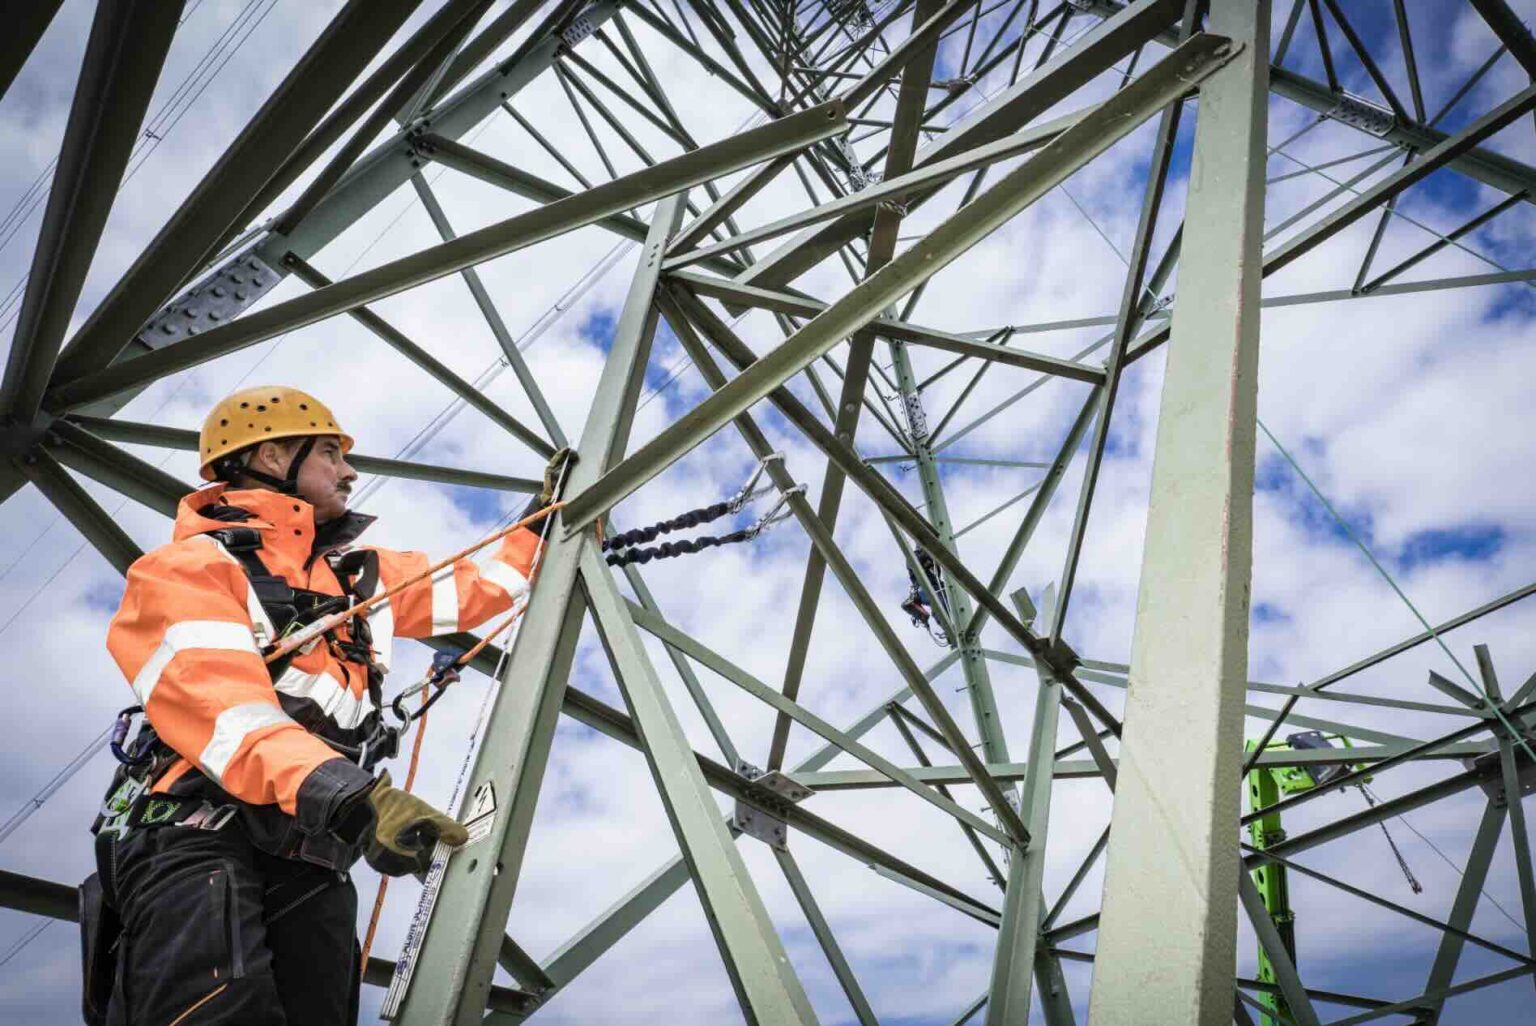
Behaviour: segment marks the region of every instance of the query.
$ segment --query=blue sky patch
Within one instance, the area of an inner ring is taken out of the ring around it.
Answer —
[[[1437,206],[1466,216],[1467,221],[1491,204],[1479,198],[1482,190],[1477,182],[1453,169],[1443,168],[1430,174],[1412,190],[1413,197],[1417,200],[1427,199]],[[1448,231],[1453,225],[1447,225],[1443,228]],[[1423,243],[1431,241],[1425,237]]]
[[[88,587],[81,596],[81,600],[89,610],[115,614],[122,600],[124,589],[124,583],[120,578],[109,581],[103,580]]]
[[[598,308],[591,312],[578,328],[578,334],[584,339],[597,345],[605,354],[611,347],[616,326],[616,313],[610,308]]]
[[[1522,321],[1536,319],[1536,291],[1528,286],[1519,284],[1498,287],[1482,319],[1487,323],[1492,323],[1507,319]]]
[[[1445,528],[1434,528],[1420,531],[1410,536],[1401,548],[1396,561],[1405,570],[1449,559],[1476,562],[1490,560],[1499,553],[1505,541],[1505,530],[1497,524],[1471,523]]]
[[[1286,497],[1294,508],[1289,519],[1310,537],[1352,544],[1350,534],[1281,456],[1272,451],[1267,455],[1261,454],[1256,468],[1255,491],[1277,493]],[[1350,527],[1369,545],[1371,541],[1374,527],[1371,514],[1367,511],[1340,509],[1337,499],[1332,499],[1335,508],[1348,522]],[[1303,453],[1321,448],[1317,441],[1308,439],[1295,447]]]
[[[1255,604],[1252,609],[1252,623],[1259,624],[1285,623],[1293,621],[1293,617],[1281,607],[1273,603],[1262,601]]]
[[[460,486],[444,486],[446,492],[455,507],[466,513],[475,524],[496,522],[504,515],[505,497],[503,493],[489,489]]]

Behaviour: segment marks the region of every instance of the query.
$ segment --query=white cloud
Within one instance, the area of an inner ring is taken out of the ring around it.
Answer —
[[[1522,401],[1534,328],[1522,285],[1271,310],[1265,313],[1260,413],[1331,500],[1360,524],[1423,613],[1435,622],[1530,582],[1530,405]],[[31,488],[1,509],[0,624],[63,568],[1,637],[15,646],[16,740],[0,749],[5,809],[22,804],[128,700],[100,643],[117,576],[63,524],[36,539],[53,514]],[[563,720],[553,750],[513,912],[512,935],[541,959],[677,851],[650,774],[640,753]],[[1282,613],[1253,631],[1253,676],[1282,683],[1315,678],[1419,629],[1352,545],[1331,531],[1261,437],[1261,470],[1289,483],[1255,496],[1254,599]],[[799,836],[792,848],[881,1018],[948,1022],[987,986],[993,932]],[[394,455],[452,396],[349,318],[335,318],[148,389],[122,416],[195,428],[208,402],[241,381],[288,380],[326,395],[367,453]],[[1054,192],[934,280],[913,318],[958,332],[1113,313],[1124,265],[1072,202]],[[334,6],[276,11],[119,199],[80,309],[99,299],[318,31]],[[792,523],[745,546],[645,568],[665,616],[773,687],[781,684],[809,545]],[[1122,387],[1066,635],[1084,655],[1119,661],[1129,653],[1162,372],[1160,353],[1129,368]],[[691,888],[687,886],[543,1011],[548,1021],[737,1021],[740,1015]],[[892,789],[823,793],[807,807],[994,905],[1002,901],[956,828],[930,807]],[[18,195],[54,154],[91,5],[72,3],[0,110],[0,134],[14,158],[0,178],[0,204]],[[801,700],[822,718],[844,725],[902,683],[836,581],[828,576],[807,663]],[[1362,963],[1430,950],[1432,934],[1400,934],[1402,919],[1295,881],[1303,964],[1337,988],[1377,992],[1371,975],[1335,980],[1319,962],[1346,954]],[[579,435],[604,349],[583,324],[617,316],[633,264],[627,257],[526,354],[566,434]],[[483,265],[480,274],[518,337],[614,244],[614,235],[593,227]],[[463,376],[477,377],[500,353],[461,282],[450,278],[375,304],[375,310]],[[6,869],[71,882],[88,872],[87,824],[108,765],[99,757],[6,844]],[[1306,854],[1301,860],[1436,917],[1447,914],[1458,877],[1418,836],[1392,827],[1426,894],[1409,896],[1378,833]],[[1088,390],[1056,381],[958,441],[950,456],[1049,461]],[[641,524],[728,495],[751,467],[746,447],[729,428],[620,506],[623,525]],[[897,610],[906,571],[874,506],[850,486],[835,535],[920,666],[943,654]],[[484,526],[440,487],[395,480],[370,500],[379,543],[448,553]],[[439,241],[408,187],[391,196],[311,261],[333,277],[381,264]],[[1072,194],[1122,252],[1133,234],[1152,129],[1146,125],[1067,184]],[[752,107],[635,21],[646,54],[693,134],[704,143],[733,133]],[[739,845],[823,1021],[852,1019],[779,869],[760,844]],[[1108,820],[1109,798],[1098,780],[1062,780],[1053,799],[1046,893],[1056,895]],[[416,458],[532,477],[542,461],[472,410],[457,417]],[[475,675],[431,717],[420,793],[446,803],[487,682]],[[1470,10],[1435,35],[1414,11],[1427,99],[1434,109],[1492,49]],[[72,1016],[73,948],[55,925],[26,953],[27,989],[0,973],[0,1004],[21,1013],[44,987],[57,998],[35,1016]],[[1060,571],[1082,474],[1076,460],[1006,590],[1041,591]],[[1533,669],[1528,612],[1516,605],[1447,638],[1469,667],[1472,642],[1488,640],[1508,691]],[[945,464],[944,480],[955,525],[964,526],[1025,488],[1040,472]],[[1266,285],[1269,295],[1348,286],[1375,223],[1370,218]],[[546,76],[513,102],[596,182],[607,177],[557,84]],[[773,712],[703,668],[698,676],[746,759],[762,761],[773,729]],[[1455,670],[1429,645],[1353,678],[1339,690],[1444,703],[1424,682],[1427,669]],[[530,207],[526,201],[449,171],[433,184],[461,234]],[[1297,713],[1428,738],[1462,719],[1308,700]],[[1410,814],[1411,823],[1460,863],[1482,806],[1476,792]],[[1035,685],[1031,670],[994,662],[990,670],[1014,759],[1025,758]],[[557,183],[572,179],[509,119],[497,114],[473,144]],[[208,0],[176,42],[160,91],[173,87],[240,6]],[[697,372],[686,370],[637,416],[631,446],[652,437],[707,394]],[[1498,530],[1496,552],[1403,563],[1411,540],[1471,524]],[[795,478],[818,491],[825,461],[763,403],[754,410]],[[978,573],[990,574],[1029,500],[965,535],[960,552]],[[981,379],[948,430],[958,431],[1034,379],[1000,366]],[[1521,207],[1465,241],[1530,261],[1530,212]],[[694,747],[718,753],[660,646],[645,644]],[[623,703],[589,625],[571,683],[619,707]],[[1326,124],[1287,149],[1312,164],[1364,148],[1360,135]],[[786,174],[741,211],[744,227],[805,205],[799,182]],[[1442,231],[1470,215],[1427,186],[1405,196],[1402,210]],[[1305,175],[1270,190],[1271,225],[1332,188]],[[1523,86],[1507,57],[1458,110],[1477,113]],[[1107,328],[1018,335],[1015,345],[1059,355],[1075,353]],[[1457,769],[1436,763],[1383,773],[1372,787],[1389,799]],[[1358,794],[1326,796],[1286,821],[1293,835],[1360,807]],[[397,950],[416,888],[396,883],[375,951]],[[1379,271],[1430,240],[1421,230],[1394,224],[1375,263]],[[847,289],[847,272],[830,260],[794,284],[827,299]],[[966,366],[927,393],[929,424],[937,424],[971,377]],[[1487,890],[1518,917],[1519,901],[1506,840]],[[502,373],[488,393],[529,424],[537,418],[511,373]],[[164,539],[165,521],[128,503],[122,523],[142,545]],[[1291,135],[1314,116],[1279,98],[1272,102],[1272,141]],[[931,226],[954,208],[963,179],[909,219],[909,233]],[[972,722],[958,669],[949,669],[935,688],[961,723]],[[1408,276],[1479,273],[1481,264],[1448,250]],[[752,313],[739,330],[760,353],[781,339],[770,318]],[[30,228],[0,255],[0,285],[25,271]],[[1097,908],[1101,877],[1095,869],[1062,916],[1067,922]],[[1522,120],[1490,145],[1530,160],[1530,122]],[[900,764],[912,761],[898,734],[882,725],[865,741]],[[1520,931],[1486,909],[1475,928],[1518,949]],[[678,151],[653,127],[629,118],[638,140],[658,158]],[[893,452],[893,441],[866,415],[859,441],[865,453]],[[640,164],[603,125],[597,131],[622,174]],[[19,938],[34,920],[0,912],[0,946]],[[682,357],[659,337],[648,386]],[[1298,32],[1290,65],[1316,75],[1309,36]],[[947,354],[911,348],[920,379],[947,364]],[[427,656],[411,646],[392,680],[414,680]],[[1182,154],[1162,230],[1183,210]],[[820,745],[798,728],[790,735],[789,764]],[[1087,1002],[1086,967],[1068,967],[1074,1002]],[[921,502],[915,475],[886,467],[902,492]],[[617,78],[623,69],[591,43],[581,51]],[[164,468],[190,481],[192,456],[176,453]],[[1108,76],[1061,109],[1107,94]],[[1018,651],[994,624],[983,643]],[[821,407],[802,376],[792,386],[815,410]],[[957,801],[979,807],[973,788],[956,788]],[[1116,709],[1117,689],[1093,686]],[[358,875],[365,906],[374,877]],[[267,303],[302,293],[289,283]],[[117,497],[86,484],[112,510]],[[1475,210],[1498,198],[1479,188]],[[1277,156],[1271,175],[1296,167]]]

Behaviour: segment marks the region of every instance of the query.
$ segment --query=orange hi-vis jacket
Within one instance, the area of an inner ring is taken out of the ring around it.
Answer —
[[[378,687],[370,688],[367,667],[324,640],[300,651],[274,681],[259,649],[273,638],[273,627],[242,566],[209,531],[253,527],[261,536],[260,561],[293,587],[333,595],[345,594],[330,561],[374,518],[348,513],[339,532],[334,521],[316,530],[313,507],[300,498],[262,489],[231,489],[221,483],[198,490],[180,501],[172,542],[147,553],[130,567],[121,607],[111,622],[107,643],[159,737],[180,756],[155,783],[153,791],[190,795],[204,792],[209,781],[234,800],[253,806],[272,806],[305,822],[304,793],[330,795],[336,788],[313,786],[328,775],[336,777],[338,753],[324,739],[348,742],[380,716]],[[370,611],[374,663],[387,670],[394,637],[419,638],[471,629],[508,608],[527,591],[539,536],[524,528],[507,536],[483,567],[465,559],[434,577],[418,581]],[[378,579],[371,594],[394,586],[431,565],[426,554],[377,549]],[[230,506],[251,516],[238,524],[208,516]],[[362,775],[357,768],[342,764],[343,777]]]

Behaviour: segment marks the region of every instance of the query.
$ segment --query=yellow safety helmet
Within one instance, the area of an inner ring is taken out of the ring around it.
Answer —
[[[214,465],[221,459],[263,441],[329,435],[339,436],[343,452],[350,452],[354,439],[339,428],[332,410],[307,393],[287,386],[260,386],[237,391],[216,404],[203,424],[199,441],[200,473],[203,480],[215,480]]]

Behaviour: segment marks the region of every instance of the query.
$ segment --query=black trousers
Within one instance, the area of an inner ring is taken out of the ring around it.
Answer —
[[[357,895],[348,875],[255,850],[236,821],[215,832],[175,826],[140,829],[117,844],[107,860],[106,892],[122,918],[123,929],[107,1020],[112,1026],[355,1026],[358,1016],[360,950],[356,938]]]

